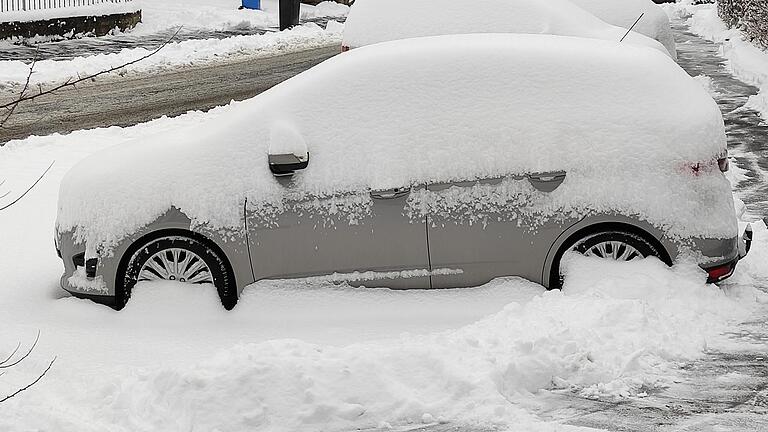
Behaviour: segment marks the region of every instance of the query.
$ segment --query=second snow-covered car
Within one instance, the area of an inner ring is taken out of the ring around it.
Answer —
[[[249,100],[231,106],[192,129],[173,130],[94,154],[77,164],[62,181],[57,220],[57,245],[66,269],[60,284],[72,294],[123,307],[137,282],[160,280],[214,284],[226,309],[234,306],[242,289],[257,280],[313,277],[359,285],[398,288],[444,288],[479,285],[499,276],[518,275],[552,288],[560,285],[560,257],[572,250],[609,259],[626,260],[654,256],[669,264],[683,254],[694,257],[715,282],[731,274],[739,257],[737,225],[730,185],[721,171],[727,168],[725,131],[720,111],[708,94],[667,56],[653,49],[591,39],[541,35],[480,34],[421,38],[370,45],[333,58]]]
[[[568,0],[357,0],[352,7],[344,26],[342,51],[385,41],[418,37],[455,34],[491,33],[547,34],[601,39],[654,48],[675,58],[674,40],[670,50],[654,39],[627,29],[633,24],[632,20],[623,27],[610,24]],[[623,0],[603,0],[607,2],[613,1],[623,3]],[[663,13],[656,5],[650,4],[654,8]],[[643,29],[648,25],[643,21]],[[649,16],[645,20],[654,19]]]

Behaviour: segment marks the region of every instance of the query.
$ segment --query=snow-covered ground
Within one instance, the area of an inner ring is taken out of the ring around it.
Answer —
[[[762,117],[768,121],[768,52],[764,51],[747,41],[739,29],[728,29],[724,22],[718,17],[716,4],[708,4],[694,5],[691,0],[685,0],[679,3],[666,4],[662,6],[670,16],[685,19],[693,33],[720,44],[720,55],[726,59],[729,70],[739,79],[760,89],[758,94],[750,97],[746,107],[761,113]]]
[[[196,64],[240,58],[244,56],[274,55],[279,53],[336,44],[340,45],[342,25],[334,21],[332,17],[345,17],[350,7],[333,2],[327,1],[314,6],[301,4],[301,19],[330,18],[329,24],[321,26],[310,22],[296,28],[280,32],[273,31],[262,34],[236,35],[222,39],[218,38],[196,39],[171,42],[158,53],[147,59],[123,69],[120,73],[144,73],[170,69]],[[142,0],[143,22],[128,33],[132,38],[164,33],[168,39],[180,26],[182,32],[207,31],[229,31],[253,28],[264,29],[278,27],[278,0],[262,0],[262,10],[238,10],[239,0],[221,0],[214,2],[207,0]],[[123,48],[117,53],[97,54],[62,60],[51,59],[38,61],[35,65],[32,83],[61,82],[73,77],[88,75],[133,61],[149,54],[153,48]],[[24,84],[29,73],[30,59],[25,61],[13,60],[0,61],[0,87]]]
[[[13,141],[0,149],[0,171],[7,180],[2,189],[18,193],[55,159],[54,169],[22,202],[0,213],[0,317],[0,358],[22,340],[27,347],[39,329],[42,340],[31,357],[0,378],[0,396],[31,380],[57,355],[53,369],[35,388],[3,404],[0,430],[113,431],[240,431],[344,430],[446,421],[461,424],[505,426],[517,430],[573,430],[577,429],[540,420],[528,408],[538,390],[567,388],[586,397],[629,398],[675,381],[676,362],[700,357],[706,348],[738,349],[722,334],[768,302],[755,284],[768,278],[768,229],[758,222],[754,249],[723,289],[704,283],[705,273],[686,261],[670,269],[653,258],[642,262],[607,264],[576,256],[569,264],[568,281],[563,291],[546,292],[542,287],[518,278],[499,279],[482,287],[440,291],[369,290],[293,281],[258,283],[247,289],[237,308],[229,314],[220,308],[214,290],[166,284],[138,286],[128,307],[121,312],[66,296],[57,286],[62,267],[52,243],[58,185],[64,173],[80,159],[100,149],[164,131],[181,130],[233,110],[230,105],[204,113],[194,112],[172,119],[165,118],[128,128],[115,127]]]

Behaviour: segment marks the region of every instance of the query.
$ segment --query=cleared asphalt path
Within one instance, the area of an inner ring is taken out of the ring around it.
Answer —
[[[114,126],[128,126],[158,118],[164,115],[173,116],[192,110],[204,110],[236,100],[242,100],[254,96],[291,77],[339,53],[339,46],[335,44],[330,46],[268,57],[263,57],[199,67],[184,67],[176,71],[147,75],[108,78],[80,84],[75,88],[69,88],[20,104],[12,117],[0,131],[0,143],[33,135],[48,135],[54,133],[67,133],[75,130]],[[14,93],[4,92],[0,94],[0,101],[5,102],[12,100]]]

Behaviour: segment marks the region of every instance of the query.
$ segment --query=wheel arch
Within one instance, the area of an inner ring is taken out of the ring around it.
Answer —
[[[211,249],[222,258],[229,274],[234,282],[236,287],[239,286],[236,273],[233,268],[232,261],[228,254],[213,240],[201,233],[182,228],[162,228],[146,233],[131,242],[120,257],[115,275],[115,292],[117,289],[118,285],[123,278],[131,257],[142,247],[157,239],[170,236],[182,236],[191,238],[201,242]]]
[[[661,252],[662,256],[658,257],[668,265],[672,265],[673,259],[677,254],[677,249],[663,234],[660,230],[645,222],[622,216],[598,216],[585,218],[561,233],[549,248],[542,273],[542,281],[544,286],[550,289],[557,288],[557,283],[553,285],[552,280],[559,280],[559,273],[555,275],[555,265],[567,249],[583,237],[600,232],[609,231],[622,231],[637,235],[641,237],[650,243]]]

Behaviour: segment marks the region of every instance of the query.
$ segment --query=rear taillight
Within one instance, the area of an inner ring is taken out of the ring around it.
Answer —
[[[727,156],[720,158],[717,160],[718,164],[718,166],[721,172],[727,172],[729,169],[729,161]]]
[[[689,165],[690,170],[694,175],[698,175],[701,173],[705,173],[713,172],[716,165],[718,170],[723,173],[729,171],[729,160],[726,152],[718,157],[718,158],[703,162],[699,162],[694,164]]]

